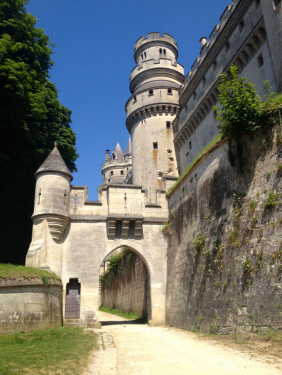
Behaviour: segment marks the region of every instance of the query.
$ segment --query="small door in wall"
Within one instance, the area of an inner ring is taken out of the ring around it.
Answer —
[[[80,294],[81,286],[79,282],[78,284],[78,279],[70,279],[66,289],[66,298],[65,315],[65,319],[71,319],[80,318]]]

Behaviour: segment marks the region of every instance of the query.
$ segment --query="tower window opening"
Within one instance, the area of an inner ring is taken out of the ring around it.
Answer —
[[[110,179],[108,179],[108,182],[110,182]]]
[[[188,105],[186,103],[185,107],[185,111],[186,113],[188,109]]]
[[[263,59],[262,54],[260,54],[257,59],[258,61],[259,68],[260,67],[262,67],[264,63]]]
[[[194,90],[193,97],[194,101],[196,98],[196,92]]]
[[[159,49],[159,53],[162,54],[162,49]]]
[[[166,127],[167,129],[171,129],[171,122],[169,121],[166,122]]]
[[[213,65],[213,66],[214,71],[217,67],[217,62],[218,61],[214,60]]]
[[[141,54],[141,57],[143,61],[143,54]]]
[[[172,89],[170,88],[168,88],[167,93],[170,95],[172,95]]]
[[[74,204],[75,209],[77,206],[77,196],[75,193]]]
[[[192,144],[190,140],[189,142],[189,148],[191,151],[192,148]]]
[[[239,31],[241,32],[243,29],[245,25],[243,20],[242,19],[239,23]]]
[[[133,98],[135,103],[137,101],[137,97],[135,96]]]
[[[146,52],[144,52],[144,56],[146,59]]]
[[[204,77],[202,81],[203,88],[206,84],[206,78]]]
[[[149,89],[149,95],[153,95],[153,89]]]
[[[166,50],[164,48],[163,52],[165,56],[166,54]]]
[[[257,8],[260,4],[260,0],[256,0],[255,3]]]
[[[122,171],[120,171],[120,174],[123,175],[125,173]]]
[[[159,143],[155,142],[153,144],[153,149],[156,150],[158,149],[158,144]]]
[[[113,175],[113,171],[111,171],[110,174]]]
[[[225,52],[227,52],[230,48],[230,44],[228,41],[225,45]]]

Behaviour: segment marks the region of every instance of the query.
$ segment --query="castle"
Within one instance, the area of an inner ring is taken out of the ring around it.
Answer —
[[[98,201],[88,201],[88,187],[71,185],[72,176],[60,155],[57,145],[35,174],[36,180],[32,241],[25,260],[27,265],[49,269],[61,277],[64,288],[64,318],[94,327],[98,320],[99,270],[105,259],[115,250],[126,247],[137,253],[145,263],[149,276],[148,288],[150,297],[148,318],[152,325],[165,323],[167,300],[167,253],[169,249],[168,236],[162,232],[162,226],[168,220],[169,208],[175,208],[181,199],[179,189],[166,194],[186,168],[198,154],[218,133],[216,119],[211,107],[218,102],[218,89],[221,73],[229,71],[231,64],[236,64],[241,76],[248,77],[255,85],[260,95],[263,90],[263,82],[268,79],[274,92],[280,92],[282,88],[282,29],[281,0],[235,0],[224,11],[208,40],[204,36],[200,41],[200,53],[188,74],[184,77],[184,67],[177,62],[178,52],[176,41],[168,34],[151,33],[138,39],[134,47],[134,57],[136,64],[130,75],[130,89],[131,95],[126,104],[126,125],[131,137],[124,155],[118,142],[112,155],[107,149],[105,162],[102,166],[103,181],[98,190]],[[204,164],[200,171],[203,176],[208,167]],[[190,185],[187,194],[196,188]]]

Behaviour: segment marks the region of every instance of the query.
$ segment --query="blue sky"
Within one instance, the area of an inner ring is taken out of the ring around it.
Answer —
[[[78,172],[74,173],[73,185],[89,185],[89,200],[97,200],[97,187],[102,182],[101,167],[104,160],[106,149],[114,150],[118,136],[124,152],[128,139],[128,133],[125,124],[126,117],[124,107],[130,95],[129,86],[129,75],[135,65],[133,47],[139,37],[153,31],[166,32],[173,36],[178,44],[179,55],[178,62],[184,66],[185,76],[200,52],[199,39],[203,36],[209,37],[225,8],[231,2],[226,0],[169,0],[99,0],[30,0],[27,10],[38,18],[38,27],[42,28],[56,46],[53,57],[55,64],[50,73],[51,79],[58,89],[60,102],[73,111],[72,118],[72,126],[77,136],[77,149],[80,156],[77,161]]]

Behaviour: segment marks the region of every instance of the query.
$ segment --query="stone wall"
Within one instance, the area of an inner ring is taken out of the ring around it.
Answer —
[[[146,265],[138,255],[132,251],[128,251],[119,261],[119,277],[118,279],[110,273],[105,275],[101,285],[101,305],[105,307],[115,308],[124,312],[131,311],[144,318],[151,319],[151,304],[149,282],[149,276]]]
[[[270,138],[261,134],[256,134],[255,139],[244,138],[240,140],[240,147],[234,143],[230,160],[235,157],[235,166],[231,167],[228,157],[228,143],[220,141],[214,150],[206,155],[169,196],[171,234],[169,236],[166,312],[166,324],[190,330],[212,331],[216,330],[222,333],[263,330],[269,327],[282,329],[282,238],[281,234],[282,228],[282,170],[282,152],[277,133],[281,130],[277,127],[272,129]],[[243,171],[239,173],[239,153],[243,164]]]
[[[46,287],[40,279],[21,279],[17,280],[0,280],[0,335],[10,334],[22,331],[29,331],[56,328],[62,326],[62,286],[60,282],[52,280],[50,285]]]

